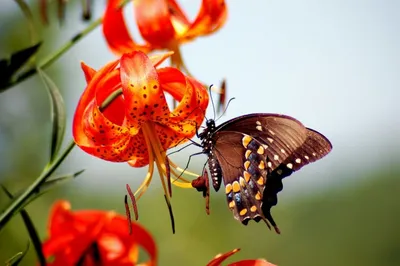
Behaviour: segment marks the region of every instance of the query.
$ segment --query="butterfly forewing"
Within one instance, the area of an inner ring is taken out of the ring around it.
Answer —
[[[277,114],[253,114],[240,117],[232,120],[219,126],[215,134],[216,139],[221,132],[232,131],[240,132],[251,136],[263,144],[264,149],[266,149],[266,157],[268,157],[272,165],[271,169],[274,169],[302,144],[303,144],[307,137],[307,129],[297,120],[291,117]]]
[[[285,159],[279,166],[267,175],[267,180],[263,194],[263,199],[262,208],[264,216],[274,225],[274,222],[270,213],[271,207],[277,204],[277,193],[281,191],[283,187],[282,183],[282,179],[290,175],[304,166],[310,163],[320,159],[326,155],[332,150],[332,146],[328,139],[317,131],[307,128],[307,138],[305,142]]]

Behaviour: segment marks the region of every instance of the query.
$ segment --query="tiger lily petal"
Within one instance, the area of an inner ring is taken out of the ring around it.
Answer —
[[[248,260],[243,260],[232,263],[227,266],[278,266],[267,261],[263,259],[250,259]],[[206,265],[208,266],[220,266],[223,261],[224,261],[231,256],[241,250],[239,249],[235,249],[233,250],[223,254],[219,254],[212,260]]]
[[[166,150],[177,145],[185,142],[194,136],[198,127],[203,121],[208,102],[208,95],[206,89],[196,80],[171,67],[156,69],[171,53],[148,58],[142,51],[135,51],[130,53],[123,54],[121,58],[106,65],[97,71],[82,63],[82,67],[88,84],[79,102],[74,116],[73,129],[74,140],[79,147],[86,152],[101,159],[114,162],[125,162],[134,167],[150,166],[145,179],[135,194],[141,196],[150,184],[154,169],[154,162],[158,169],[166,195],[168,195],[165,181],[171,173],[171,183],[182,187],[191,188],[191,182],[181,177],[182,168],[169,161],[170,173],[167,173],[166,160]],[[174,110],[170,110],[165,99],[165,94],[170,94],[179,104]],[[188,175],[198,176],[192,173],[187,172]]]
[[[137,0],[133,1],[136,21],[141,35],[145,41],[144,44],[137,44],[130,35],[123,17],[123,10],[120,6],[122,2],[121,0],[109,0],[103,21],[103,33],[110,49],[118,55],[125,53],[133,49],[140,50],[147,53],[157,49],[167,49],[175,52],[171,59],[172,65],[182,69],[188,73],[181,56],[179,46],[183,43],[193,40],[198,37],[208,35],[214,33],[225,24],[227,17],[227,8],[224,0],[203,0],[199,12],[194,20],[190,21],[175,0]]]

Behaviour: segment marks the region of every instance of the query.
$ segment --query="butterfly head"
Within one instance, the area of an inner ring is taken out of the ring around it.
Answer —
[[[204,141],[207,139],[209,139],[211,136],[215,131],[216,130],[215,121],[214,119],[208,119],[206,122],[206,126],[204,130],[199,134],[199,138]]]

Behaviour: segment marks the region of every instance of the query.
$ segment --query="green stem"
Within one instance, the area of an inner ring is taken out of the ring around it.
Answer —
[[[62,153],[60,157],[57,158],[52,165],[35,180],[19,197],[15,199],[12,203],[4,212],[0,214],[0,231],[12,217],[14,213],[14,210],[17,210],[21,208],[26,200],[34,194],[37,189],[45,182],[47,178],[51,176],[51,175],[68,155],[75,145],[74,141],[71,141],[66,150]]]
[[[17,212],[14,210],[20,210],[24,205],[24,204],[52,174],[64,160],[71,151],[75,146],[75,142],[72,140],[63,153],[51,164],[47,166],[43,172],[34,182],[34,183],[29,186],[27,190],[26,190],[17,198],[16,198],[6,210],[0,214],[0,231],[13,216]],[[118,89],[109,96],[102,104],[100,108],[102,111],[115,99],[122,94],[122,89]]]
[[[98,26],[101,25],[103,18],[101,17],[91,23],[88,27],[77,34],[70,40],[61,47],[55,52],[46,58],[40,63],[37,66],[42,69],[44,69],[50,65],[60,57],[72,47],[76,43],[88,34]],[[9,83],[7,87],[13,86],[19,83],[36,73],[36,65],[35,67],[29,69],[23,73],[16,77],[16,79]],[[131,0],[126,0],[121,3],[120,8],[126,5]]]

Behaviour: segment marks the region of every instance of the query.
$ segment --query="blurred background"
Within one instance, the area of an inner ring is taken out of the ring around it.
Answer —
[[[172,235],[168,211],[165,204],[159,178],[155,175],[149,190],[139,202],[140,221],[153,235],[158,245],[160,265],[204,265],[217,254],[236,248],[243,249],[229,260],[264,257],[277,265],[400,265],[400,128],[400,51],[400,2],[392,0],[338,0],[236,1],[228,0],[229,17],[225,27],[215,34],[182,46],[184,61],[195,77],[208,84],[219,84],[223,77],[227,79],[229,97],[236,97],[219,123],[239,115],[256,112],[282,113],[292,116],[327,136],[333,144],[333,151],[324,159],[306,167],[284,180],[284,189],[279,195],[279,204],[271,210],[283,234],[278,235],[268,230],[264,223],[244,225],[233,219],[223,192],[211,193],[211,215],[206,216],[204,200],[197,191],[174,188],[172,201],[176,224],[176,234]],[[48,96],[39,78],[35,75],[0,95],[0,183],[4,184],[14,193],[27,187],[40,173],[48,159],[51,130]],[[124,214],[123,198],[127,182],[134,190],[144,178],[147,168],[136,169],[124,164],[111,163],[92,157],[76,147],[56,173],[71,173],[83,169],[87,170],[75,180],[52,191],[30,204],[27,209],[39,231],[42,239],[46,238],[47,215],[54,201],[62,198],[70,201],[73,209],[94,209],[115,210]],[[116,57],[107,49],[100,26],[45,70],[63,92],[68,117],[65,144],[71,139],[71,125],[74,110],[86,84],[80,66],[80,60],[97,69]],[[38,58],[45,58],[89,24],[82,21],[79,1],[69,1],[65,20],[61,25],[57,22],[55,0],[49,3],[50,25],[44,28],[39,21],[38,1],[27,1],[34,12],[43,42]],[[26,20],[14,1],[3,1],[0,10],[0,59],[7,56],[30,45]],[[29,238],[20,217],[16,215],[0,234],[0,263],[25,248]],[[197,148],[189,148],[172,156],[173,161],[184,167],[190,154],[198,152]],[[191,19],[196,15],[201,1],[180,0]],[[191,161],[190,170],[200,173],[207,156],[197,156]],[[100,17],[105,7],[105,1],[94,1],[93,19]],[[36,259],[32,248],[21,265],[34,265]],[[140,39],[134,20],[130,19],[130,27],[136,40]],[[0,208],[7,206],[8,198],[0,192]],[[127,16],[133,16],[131,3],[125,10]],[[208,118],[213,116],[209,107]]]

